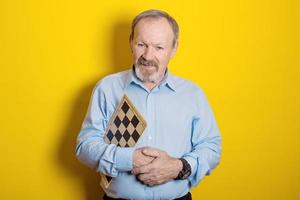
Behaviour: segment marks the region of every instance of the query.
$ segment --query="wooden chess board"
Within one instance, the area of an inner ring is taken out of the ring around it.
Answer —
[[[145,120],[133,104],[126,95],[124,95],[110,119],[108,126],[105,133],[104,139],[107,144],[114,144],[120,147],[133,147],[138,141],[142,135],[147,126],[147,124]],[[108,176],[102,176],[102,184],[107,188],[112,178]]]

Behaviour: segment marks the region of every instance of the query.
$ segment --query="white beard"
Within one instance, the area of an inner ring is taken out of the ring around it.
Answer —
[[[147,70],[143,70],[142,67],[138,66],[136,66],[135,69],[136,76],[143,82],[152,82],[157,83],[162,80],[162,75],[158,73],[160,72],[157,70],[153,72],[149,73]]]

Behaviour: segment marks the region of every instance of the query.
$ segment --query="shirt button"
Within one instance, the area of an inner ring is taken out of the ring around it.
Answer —
[[[152,137],[150,136],[147,138],[150,140],[152,140]]]

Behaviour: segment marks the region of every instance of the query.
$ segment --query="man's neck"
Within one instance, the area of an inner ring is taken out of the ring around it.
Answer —
[[[150,92],[155,86],[159,84],[160,83],[149,82],[145,82],[143,83],[147,89],[149,89]]]

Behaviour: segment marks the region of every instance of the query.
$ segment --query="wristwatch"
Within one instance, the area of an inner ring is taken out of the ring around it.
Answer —
[[[188,178],[191,174],[191,167],[189,163],[183,158],[178,159],[182,162],[183,167],[181,171],[180,171],[178,175],[175,179],[176,180],[183,180]]]

